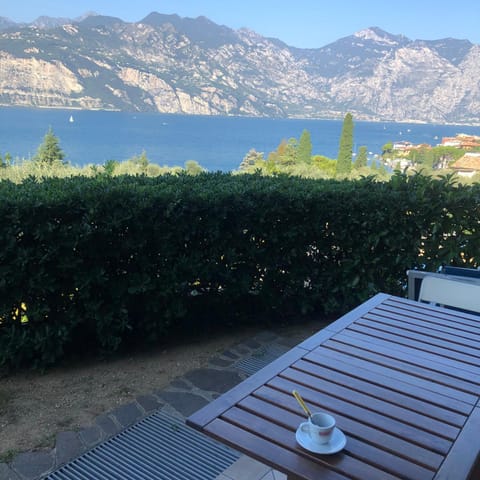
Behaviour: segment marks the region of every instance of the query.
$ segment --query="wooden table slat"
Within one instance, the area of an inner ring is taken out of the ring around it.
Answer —
[[[388,452],[410,462],[418,463],[418,466],[432,471],[437,469],[443,461],[443,456],[430,450],[421,447],[382,431],[364,424],[340,414],[335,414],[338,427],[347,435],[348,441],[352,438],[365,438],[376,449]],[[273,419],[293,429],[306,419],[298,411],[298,404],[290,396],[280,399],[281,406],[267,401],[258,396],[249,396],[237,404],[242,408],[269,418]],[[333,414],[334,412],[324,409],[328,413]]]
[[[254,435],[265,436],[264,432],[268,432],[268,439],[286,449],[296,451],[301,455],[307,457],[314,456],[320,464],[327,465],[338,472],[346,475],[354,473],[358,479],[381,480],[389,480],[398,479],[402,472],[400,471],[396,473],[392,472],[392,464],[387,462],[382,463],[385,457],[376,459],[377,465],[374,464],[375,460],[368,453],[364,444],[365,450],[362,450],[360,445],[353,443],[353,450],[357,445],[356,455],[364,457],[364,461],[360,461],[353,455],[348,447],[337,454],[331,455],[319,455],[313,454],[305,450],[297,444],[295,437],[295,429],[291,430],[285,428],[260,416],[252,414],[247,411],[235,407],[228,410],[221,418],[221,419],[239,427],[242,427]]]
[[[358,358],[358,362],[363,361],[371,370],[398,378],[402,379],[407,383],[411,383],[444,395],[446,397],[450,397],[472,405],[475,403],[476,395],[460,390],[455,389],[456,384],[452,378],[453,377],[443,376],[432,371],[412,364],[408,364],[382,355],[378,355],[344,343],[330,341],[325,344],[329,349]]]
[[[360,332],[354,332],[350,330],[337,335],[332,341],[344,343],[361,349],[379,356],[386,357],[391,366],[395,365],[398,366],[403,363],[410,372],[417,372],[420,377],[426,375],[430,380],[434,378],[440,382],[453,385],[475,395],[480,392],[480,375],[473,372],[471,367],[456,361],[448,361],[448,359],[416,350],[408,346],[393,344],[388,341],[376,340],[373,349],[371,338],[367,335]]]
[[[432,412],[435,407],[440,408],[461,416],[462,418],[470,413],[472,408],[471,404],[448,398],[448,403],[444,394],[435,392],[429,389],[426,389],[424,384],[417,386],[413,384],[387,373],[377,373],[370,369],[366,368],[366,362],[359,361],[357,358],[339,354],[328,349],[322,349],[321,354],[316,351],[308,353],[302,360],[314,363],[320,363],[326,367],[333,370],[337,369],[351,376],[362,380],[367,378],[369,382],[377,386],[387,388],[392,391],[409,397],[410,398],[432,405]]]
[[[418,349],[419,352],[427,352],[454,361],[454,360],[462,362],[465,366],[471,365],[471,370],[477,372],[478,370],[478,357],[460,353],[451,349],[446,346],[437,346],[433,340],[427,343],[425,339],[421,339],[420,336],[401,337],[393,333],[388,333],[384,331],[377,330],[358,324],[354,324],[346,331],[363,333],[373,339],[377,339],[390,342],[395,345],[395,344],[412,347]]]
[[[350,403],[347,398],[343,400],[332,396],[320,393],[305,386],[302,386],[299,392],[305,400],[315,407],[316,412],[325,409],[335,412],[334,416],[341,412],[346,416],[397,436],[411,442],[440,453],[446,453],[450,447],[451,441],[447,439],[386,416],[372,411],[365,407],[360,407]],[[282,378],[276,377],[266,384],[272,389],[281,391],[285,393],[290,392],[294,389],[299,388],[298,384]]]
[[[403,299],[398,297],[390,297],[379,303],[379,310],[386,310],[393,308],[407,316],[412,315],[417,315],[423,318],[429,318],[433,321],[452,325],[455,324],[460,328],[467,328],[472,327],[474,332],[480,329],[479,315],[471,314],[464,312],[458,312],[454,310],[435,306],[407,299]],[[373,311],[376,309],[370,309]]]
[[[328,469],[317,463],[313,463],[306,457],[298,455],[295,451],[291,451],[280,446],[269,442],[265,442],[262,438],[242,428],[237,427],[221,419],[217,419],[206,425],[204,431],[214,438],[223,442],[232,447],[241,451],[248,452],[249,456],[262,462],[268,462],[275,465],[278,464],[278,460],[282,459],[282,466],[281,471],[288,474],[297,475],[301,474],[303,480],[350,480],[354,477],[343,475],[339,473]]]
[[[367,406],[368,410],[374,412],[396,419],[408,424],[414,425],[424,430],[449,438],[455,438],[458,433],[460,425],[454,426],[398,405],[393,404],[385,400],[374,397],[365,392],[360,392],[353,389],[349,389],[330,381],[324,377],[320,377],[296,370],[292,368],[282,372],[279,378],[284,378],[288,380],[307,387],[320,393],[343,399],[353,405],[362,406]]]
[[[476,461],[480,463],[479,435],[480,437],[480,407],[476,407],[468,420],[457,441],[452,448],[450,454],[444,462],[434,480],[452,480],[468,478],[473,470]],[[478,480],[479,476],[475,479],[473,478],[470,480]]]
[[[446,354],[450,354],[454,359],[457,354],[465,355],[468,361],[469,357],[473,357],[473,361],[480,359],[480,351],[479,353],[480,342],[470,341],[472,342],[464,341],[460,343],[461,337],[445,334],[441,337],[430,330],[417,327],[414,331],[408,324],[409,328],[401,328],[397,325],[401,322],[390,321],[389,323],[375,321],[373,316],[368,315],[356,322],[354,328],[362,326],[366,328],[368,332],[379,334],[380,332],[388,334],[388,338],[392,340],[392,336],[402,342],[414,340],[422,342],[422,344],[439,347],[447,351]],[[469,346],[468,343],[470,343],[477,346]]]
[[[478,334],[480,328],[478,315],[459,315],[453,310],[448,311],[444,309],[440,311],[434,307],[416,302],[410,302],[407,304],[398,304],[398,302],[392,303],[387,301],[375,308],[369,312],[388,317],[394,315],[398,315],[405,319],[420,320],[430,323],[433,325],[454,327],[463,332],[469,332]]]
[[[421,318],[407,317],[398,313],[390,313],[387,317],[385,311],[381,311],[382,315],[378,309],[363,316],[361,320],[372,320],[380,325],[384,323],[393,326],[407,330],[416,331],[445,340],[447,339],[452,342],[473,347],[478,349],[480,345],[480,327],[477,332],[465,331],[447,324],[438,324],[427,321]]]
[[[465,416],[444,408],[433,405],[429,402],[408,396],[402,391],[398,391],[398,385],[395,385],[396,389],[390,389],[384,383],[381,387],[378,382],[373,383],[372,379],[368,378],[364,379],[357,376],[352,376],[349,372],[342,369],[338,364],[333,368],[329,365],[322,362],[319,357],[320,363],[315,363],[311,361],[299,360],[292,365],[292,368],[330,381],[359,392],[365,393],[376,398],[384,400],[393,405],[401,406],[425,416],[430,417],[444,423],[459,427],[463,426],[465,420]]]
[[[280,378],[284,378],[299,385],[304,385],[320,393],[344,399],[353,405],[359,406],[366,405],[370,411],[380,414],[416,427],[431,433],[442,436],[449,439],[454,439],[459,433],[459,428],[431,418],[416,412],[354,390],[350,390],[337,384],[332,383],[323,377],[317,377],[292,369],[288,369],[281,373]]]

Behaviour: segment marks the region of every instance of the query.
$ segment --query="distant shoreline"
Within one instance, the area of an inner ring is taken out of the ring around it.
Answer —
[[[142,111],[100,108],[86,108],[66,106],[45,106],[17,105],[5,104],[0,102],[0,108],[16,108],[38,110],[56,110],[94,112],[119,112],[127,114],[137,114],[177,116],[221,118],[244,118],[277,120],[293,120],[316,121],[320,120],[325,121],[342,121],[343,115],[327,117],[299,116],[277,116],[273,117],[248,115],[202,114],[178,113],[173,113],[154,111]],[[480,122],[476,123],[445,123],[429,122],[417,120],[410,120],[375,119],[363,118],[354,115],[355,122],[378,123],[389,123],[419,125],[431,125],[476,127],[480,127]]]

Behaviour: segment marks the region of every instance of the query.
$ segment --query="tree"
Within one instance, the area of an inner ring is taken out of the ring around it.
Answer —
[[[287,141],[286,139],[282,139],[276,150],[269,153],[267,161],[276,166],[284,166],[293,165],[296,163],[298,142],[295,138],[291,138]]]
[[[391,154],[393,151],[393,144],[392,142],[388,142],[382,146],[382,158],[386,159],[385,158],[386,156]]]
[[[359,169],[367,166],[367,147],[365,146],[360,146],[358,154],[354,163],[354,167],[355,169]]]
[[[353,118],[351,114],[347,113],[344,119],[341,134],[339,145],[339,151],[337,159],[336,174],[338,176],[344,176],[350,173],[352,166],[353,142]]]
[[[33,159],[35,163],[48,166],[52,166],[56,164],[64,164],[65,154],[59,145],[59,139],[55,135],[51,127],[50,127],[48,131],[44,137],[43,142],[38,148],[37,152]]]
[[[185,170],[188,175],[196,176],[206,171],[197,161],[193,160],[189,160],[185,162]]]
[[[309,131],[305,129],[302,133],[299,141],[297,153],[297,159],[298,163],[311,164],[312,148],[311,136]]]
[[[288,141],[283,139],[277,149],[277,164],[285,166],[290,165],[294,165],[297,160],[297,147],[298,143],[297,139],[292,137]]]
[[[148,158],[145,150],[143,150],[139,157],[138,155],[133,156],[130,160],[134,165],[138,167],[141,172],[141,173],[145,174],[147,170],[147,168],[149,164],[149,160]]]
[[[245,156],[242,161],[239,167],[239,170],[246,170],[250,167],[254,167],[257,163],[262,162],[264,162],[263,152],[258,152],[253,148],[249,150],[249,151]]]
[[[313,166],[319,171],[324,173],[328,177],[334,177],[336,170],[336,165],[337,163],[335,159],[331,159],[324,156],[317,155],[312,158]]]
[[[113,176],[115,169],[118,167],[119,163],[118,161],[114,160],[107,160],[104,165],[104,173],[108,176]]]

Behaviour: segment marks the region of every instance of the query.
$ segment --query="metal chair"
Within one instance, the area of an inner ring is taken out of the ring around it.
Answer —
[[[422,281],[419,294],[418,301],[425,302],[472,312],[480,313],[480,285],[467,280],[454,280],[447,278],[441,278],[437,276],[425,276]]]

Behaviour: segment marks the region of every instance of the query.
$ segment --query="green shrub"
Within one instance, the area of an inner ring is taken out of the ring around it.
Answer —
[[[102,175],[70,178],[26,179],[22,183],[0,182],[0,365],[47,366],[88,345],[95,352],[112,352],[132,342],[152,343],[176,332],[236,322],[249,322],[252,317],[278,320],[282,315],[297,318],[311,311],[326,314],[345,312],[379,291],[402,295],[406,269],[417,266],[432,269],[443,263],[478,265],[479,185],[455,186],[450,178],[436,180],[418,175],[408,177],[397,173],[389,182],[377,182],[370,178],[353,181],[317,180],[280,176],[212,174],[170,175],[155,178]]]

